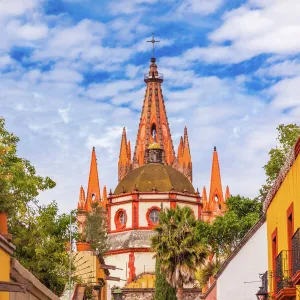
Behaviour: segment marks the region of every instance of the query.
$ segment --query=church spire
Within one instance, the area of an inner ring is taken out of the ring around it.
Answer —
[[[180,142],[178,148],[178,150],[177,161],[174,162],[173,167],[180,171],[182,173],[192,182],[192,162],[191,158],[189,142],[188,138],[187,127],[185,127],[184,130],[184,136],[180,138]]]
[[[202,198],[203,208],[205,211],[207,204],[207,195],[206,188],[204,185],[202,193]]]
[[[168,165],[172,165],[175,158],[175,154],[172,140],[167,116],[161,86],[162,81],[163,83],[163,75],[158,72],[156,63],[156,59],[152,56],[149,71],[144,77],[144,80],[146,84],[146,90],[140,121],[133,158],[133,168],[136,168],[147,163],[146,151],[153,142],[157,142],[163,151],[163,162]]]
[[[226,187],[225,196],[225,201],[226,201],[231,197],[230,192],[228,184]]]
[[[124,126],[122,134],[120,149],[120,152],[118,166],[118,179],[119,181],[123,179],[126,175],[130,169],[131,159],[131,151],[130,142],[127,143],[126,130]]]
[[[214,146],[213,158],[211,176],[210,192],[209,197],[209,202],[208,207],[209,211],[216,212],[214,213],[220,212],[225,210],[225,205],[223,195],[221,179],[219,163],[217,150]]]
[[[192,180],[192,164],[190,150],[188,138],[187,127],[184,128],[183,149],[183,173],[191,182]]]
[[[106,209],[108,203],[107,192],[106,186],[104,184],[103,190],[102,199],[101,203],[102,207]]]
[[[177,156],[178,164],[181,165],[182,165],[183,161],[183,155],[184,147],[183,138],[181,135],[180,140],[180,142],[178,148],[178,152]]]
[[[85,193],[82,185],[81,184],[79,196],[78,206],[78,210],[85,210]]]
[[[89,177],[87,195],[87,210],[91,210],[91,204],[97,201],[100,201],[100,188],[98,174],[97,161],[96,156],[95,147],[93,147],[91,160]]]

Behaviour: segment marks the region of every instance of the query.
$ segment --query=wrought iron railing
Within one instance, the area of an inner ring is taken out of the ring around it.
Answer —
[[[267,270],[264,274],[261,274],[261,278],[263,291],[268,292],[268,277],[269,275]]]
[[[289,257],[291,257],[291,251],[289,250],[285,250],[280,252],[278,256],[276,258],[276,268],[275,272],[276,280],[276,292],[278,293],[282,288],[286,287],[286,285],[290,284],[291,280],[291,276],[292,272],[289,267]]]
[[[151,79],[159,79],[163,80],[163,76],[164,77],[162,73],[157,73],[156,75],[153,71],[152,73],[149,74],[149,73],[144,74],[144,80]]]
[[[300,269],[300,228],[298,228],[292,238],[292,275],[295,275]]]

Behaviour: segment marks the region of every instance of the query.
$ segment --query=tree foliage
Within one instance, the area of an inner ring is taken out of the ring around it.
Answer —
[[[200,268],[196,271],[195,276],[196,280],[199,284],[199,287],[202,288],[206,285],[210,277],[215,275],[219,269],[221,265],[221,261],[219,260],[214,260],[216,261],[210,260],[208,260],[203,267]]]
[[[86,239],[91,244],[91,248],[98,251],[100,255],[104,255],[106,251],[108,251],[109,247],[108,245],[107,224],[107,219],[106,214],[104,208],[100,206],[96,203],[97,204],[93,204],[92,212],[89,213],[87,217],[86,225],[85,229]]]
[[[166,279],[166,275],[165,272],[161,272],[161,266],[159,257],[156,257],[155,277],[155,290],[154,299],[157,300],[176,300],[176,290],[175,288],[170,286]]]
[[[68,235],[69,231],[69,216],[63,214],[59,215],[57,204],[54,202],[48,205],[40,206],[36,198],[40,192],[55,187],[55,182],[48,177],[42,177],[36,174],[36,170],[27,159],[17,156],[17,145],[20,139],[12,133],[8,132],[6,128],[4,119],[0,117],[0,212],[4,212],[8,215],[9,231],[13,237],[13,242],[16,246],[15,257],[41,281],[41,282],[55,293],[59,295],[68,279],[68,268],[69,264],[68,255],[65,249],[66,243],[69,239]]]
[[[226,202],[227,210],[223,216],[218,216],[212,224],[201,221],[197,221],[196,236],[199,242],[208,244],[213,253],[215,253],[221,260],[228,256],[231,252],[239,243],[252,226],[258,221],[262,212],[262,203],[256,199],[253,200],[245,197],[237,196],[230,197]]]
[[[37,175],[35,169],[28,160],[22,158],[17,155],[17,145],[20,139],[12,133],[8,132],[5,127],[5,120],[0,117],[0,211],[5,211],[9,216],[19,210],[25,210],[28,203],[35,200],[40,191],[55,187],[55,182],[48,177],[42,177]]]
[[[275,148],[271,148],[269,152],[269,160],[264,167],[265,173],[267,177],[266,182],[260,190],[259,198],[262,202],[264,200],[268,192],[274,181],[277,177],[279,173],[285,162],[287,154],[291,148],[296,142],[300,135],[300,126],[294,124],[290,124],[286,125],[282,124],[277,127],[278,135],[277,140],[279,143]]]
[[[178,300],[181,300],[183,295],[183,285],[189,283],[194,282],[195,274],[197,267],[204,263],[208,253],[206,246],[198,242],[196,238],[196,221],[192,210],[188,207],[182,207],[177,206],[176,209],[165,209],[160,213],[159,224],[155,229],[156,234],[152,239],[152,248],[156,255],[160,261],[160,270],[166,274],[166,280],[171,286],[176,288]]]
[[[69,264],[69,256],[66,250],[66,244],[69,239],[70,218],[69,215],[63,214],[59,215],[57,204],[54,202],[48,205],[30,207],[26,212],[10,218],[10,231],[13,236],[13,242],[16,246],[15,256],[21,263],[25,267],[33,273],[40,281],[54,292],[60,296],[68,280]]]

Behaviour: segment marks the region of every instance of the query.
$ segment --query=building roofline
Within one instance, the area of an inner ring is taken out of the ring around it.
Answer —
[[[266,220],[266,215],[264,214],[259,220],[248,232],[229,256],[223,263],[218,271],[214,277],[216,279],[218,279],[230,263],[236,256],[240,251],[253,236],[261,227],[265,222]]]
[[[268,193],[264,202],[264,211],[266,212],[270,204],[278,191],[294,163],[298,156],[300,152],[300,136],[297,141],[287,154],[285,162],[278,175],[270,189]]]
[[[200,299],[206,299],[206,298],[211,292],[215,287],[217,285],[217,281],[214,281],[208,289],[204,294],[200,295]]]
[[[12,255],[16,248],[11,242],[6,239],[4,235],[0,234],[0,248],[2,249],[10,255]]]

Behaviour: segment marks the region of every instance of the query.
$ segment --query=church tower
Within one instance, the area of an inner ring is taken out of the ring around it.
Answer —
[[[106,187],[103,188],[102,199],[100,197],[100,189],[95,149],[93,147],[88,187],[86,196],[83,187],[80,188],[78,207],[79,211],[78,217],[79,225],[83,227],[87,213],[91,211],[92,203],[98,201],[107,211],[108,240],[111,246],[105,257],[106,265],[114,265],[118,261],[118,269],[113,270],[113,277],[127,280],[119,284],[126,285],[128,289],[132,287],[151,288],[147,284],[154,283],[155,260],[151,251],[151,238],[153,234],[153,228],[159,223],[159,213],[162,207],[171,209],[186,206],[190,207],[196,219],[211,222],[219,215],[223,214],[226,209],[226,201],[230,196],[229,187],[226,188],[225,196],[223,195],[218,154],[216,148],[214,150],[212,163],[210,189],[203,188],[202,197],[192,184],[193,174],[191,153],[187,127],[185,127],[179,142],[177,154],[175,153],[162,90],[163,75],[159,73],[155,58],[152,56],[148,73],[144,75],[146,89],[142,107],[134,150],[132,155],[130,142],[127,138],[126,129],[123,128],[120,145],[118,164],[118,185],[107,194]],[[151,43],[155,42],[153,37]]]
[[[127,142],[125,127],[123,129],[118,166],[118,181],[122,180],[131,169],[135,169],[144,165],[145,165],[148,159],[146,151],[152,143],[156,142],[163,151],[163,163],[173,167],[183,173],[192,183],[192,162],[188,138],[187,127],[184,128],[184,136],[181,138],[177,158],[175,154],[173,143],[165,106],[161,85],[163,82],[163,75],[158,72],[155,58],[151,58],[151,62],[149,72],[144,75],[144,81],[147,85],[141,113],[134,154],[131,162],[131,154],[130,141]]]
[[[226,210],[226,200],[230,197],[229,186],[226,187],[225,198],[223,194],[220,169],[218,155],[216,147],[214,147],[212,163],[211,175],[210,188],[209,198],[207,200],[206,191],[207,190],[203,190],[203,197],[202,195],[203,203],[203,216],[204,220],[211,222],[215,219],[215,217],[219,215],[223,215]]]
[[[161,85],[163,81],[163,75],[158,72],[155,58],[151,58],[151,63],[149,73],[144,75],[144,81],[147,85],[141,115],[137,136],[135,149],[133,159],[133,169],[144,165],[147,161],[147,153],[146,151],[153,142],[157,142],[164,151],[163,162],[170,166],[173,164],[175,158],[175,154],[170,130],[165,107]]]

